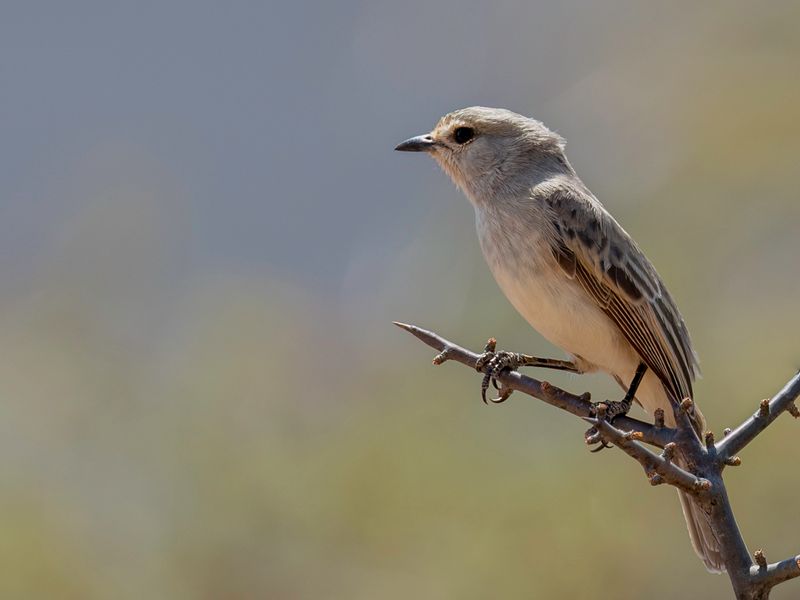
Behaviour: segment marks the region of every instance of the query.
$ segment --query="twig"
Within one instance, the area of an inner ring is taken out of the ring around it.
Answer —
[[[750,573],[753,585],[768,590],[776,585],[795,578],[800,577],[800,555],[783,560],[783,561],[767,565],[764,558],[764,566],[758,565],[751,568]]]
[[[584,420],[596,427],[604,440],[616,445],[642,465],[652,485],[666,483],[682,489],[693,495],[699,495],[710,490],[712,486],[708,480],[697,477],[672,463],[672,458],[674,443],[666,445],[664,454],[658,455],[636,441],[637,437],[634,432],[625,433],[609,423],[605,418],[604,411],[598,410],[597,418],[584,417]]]
[[[738,427],[720,441],[717,446],[718,459],[724,462],[737,454],[752,441],[783,412],[788,411],[794,406],[794,402],[800,393],[800,373],[798,373],[770,400],[764,400],[760,403],[759,410]]]
[[[497,376],[497,380],[506,388],[524,393],[579,417],[592,417],[594,406],[591,401],[591,395],[587,393],[577,396],[550,384],[521,374],[515,371],[504,371]],[[440,365],[449,360],[455,361],[474,368],[479,355],[447,340],[434,333],[413,325],[397,322],[393,323],[399,327],[411,333],[426,344],[441,352],[433,360],[433,365]],[[661,448],[672,440],[675,433],[673,429],[665,427],[657,427],[637,419],[621,416],[614,421],[617,425],[626,429],[636,431],[642,434],[642,441]]]

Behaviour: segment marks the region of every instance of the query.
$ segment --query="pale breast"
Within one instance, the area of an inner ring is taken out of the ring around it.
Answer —
[[[482,211],[476,211],[478,232],[483,253],[498,284],[517,311],[546,339],[580,360],[581,366],[588,370],[598,369],[623,377],[634,371],[638,363],[635,353],[616,326],[590,297],[576,280],[569,278],[557,264],[542,225],[531,221],[538,215],[529,215],[526,220],[510,219]]]

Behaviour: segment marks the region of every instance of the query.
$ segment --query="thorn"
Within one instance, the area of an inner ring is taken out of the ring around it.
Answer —
[[[787,408],[787,410],[795,419],[800,418],[800,410],[794,402],[790,402]]]
[[[725,460],[725,464],[729,466],[740,466],[741,464],[741,459],[739,456],[735,456],[729,458]]]
[[[652,486],[656,486],[665,482],[663,478],[660,474],[653,472],[648,473],[648,478],[649,482]]]
[[[681,410],[688,413],[692,408],[693,407],[693,403],[692,399],[687,397],[688,398],[685,398],[681,401],[680,406]]]
[[[662,458],[667,462],[671,462],[674,457],[676,446],[676,442],[671,442],[666,444],[663,450],[662,454]]]
[[[665,414],[663,409],[659,408],[654,411],[654,425],[656,429],[664,428],[665,424]]]
[[[758,416],[762,418],[767,418],[769,415],[769,399],[763,399],[760,403],[759,409]]]
[[[759,549],[754,552],[754,556],[755,560],[758,565],[760,570],[767,568],[767,560],[762,549]]]
[[[729,435],[731,433],[732,429],[730,427],[723,429],[723,437],[725,437]]]
[[[594,417],[580,417],[585,421],[593,425],[597,425],[599,423],[599,419]]]
[[[449,359],[450,351],[451,353],[451,348],[447,347],[439,355],[435,356],[432,362],[433,365],[440,365]]]
[[[694,483],[694,487],[697,491],[704,492],[711,490],[712,486],[711,482],[709,480],[702,478],[697,478]]]
[[[706,447],[711,449],[714,445],[715,438],[713,432],[709,430],[704,433],[704,438]]]
[[[415,327],[411,325],[404,323],[396,321],[391,322],[397,326],[405,330],[413,333]]]

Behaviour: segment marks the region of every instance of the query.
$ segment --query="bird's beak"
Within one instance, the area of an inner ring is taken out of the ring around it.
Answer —
[[[414,152],[430,151],[436,144],[431,134],[426,134],[424,135],[416,136],[404,141],[395,147],[395,151]]]

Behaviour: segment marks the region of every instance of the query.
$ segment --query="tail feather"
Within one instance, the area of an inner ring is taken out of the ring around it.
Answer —
[[[725,568],[721,552],[721,546],[711,527],[709,517],[701,507],[685,492],[679,491],[678,493],[682,509],[687,525],[690,538],[694,551],[702,561],[709,572],[714,573],[725,573]]]
[[[684,492],[678,491],[679,498],[693,548],[695,552],[704,564],[707,570],[712,573],[722,573],[726,571],[721,552],[721,545],[711,526],[710,517],[706,512],[691,496]],[[705,426],[705,418],[696,406],[691,416],[694,429],[702,436]],[[686,464],[679,455],[676,459],[677,465],[686,468]]]
[[[725,568],[722,558],[720,542],[713,532],[709,516],[701,506],[697,504],[691,496],[679,491],[679,498],[693,548],[709,572],[716,573],[725,573]],[[645,409],[651,413],[657,408],[662,408],[665,413],[665,421],[668,426],[674,427],[675,423],[670,401],[666,391],[663,386],[653,374],[648,372],[641,385],[637,398]],[[692,416],[692,423],[695,430],[701,435],[705,428],[705,421],[703,415],[695,406]],[[676,456],[676,463],[680,466],[686,468],[686,463],[680,456]]]

